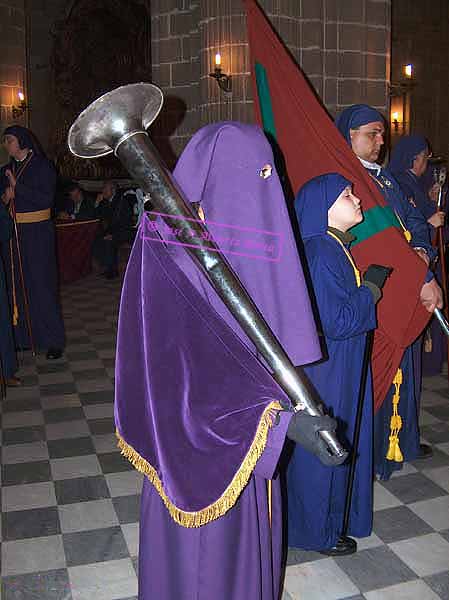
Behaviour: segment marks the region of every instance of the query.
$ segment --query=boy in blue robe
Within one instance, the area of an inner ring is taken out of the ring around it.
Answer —
[[[349,245],[354,238],[347,230],[363,220],[359,199],[352,192],[352,184],[341,175],[334,173],[316,177],[303,186],[297,196],[295,206],[325,342],[327,358],[304,368],[306,373],[326,406],[338,420],[338,439],[346,439],[346,446],[350,448],[354,435],[354,426],[361,375],[366,333],[376,327],[375,303],[381,298],[380,289],[385,281],[374,276],[375,268],[370,267],[362,280],[349,251]],[[294,450],[287,472],[288,510],[288,545],[309,550],[335,550],[334,554],[346,554],[355,551],[354,542],[335,548],[342,532],[348,470],[348,465],[325,469],[314,456],[297,446]],[[369,536],[372,528],[372,489],[373,475],[372,440],[373,418],[371,374],[369,371],[366,387],[348,533],[358,537]]]

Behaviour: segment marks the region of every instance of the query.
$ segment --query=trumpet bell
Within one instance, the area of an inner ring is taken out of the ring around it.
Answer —
[[[90,104],[79,116],[70,128],[68,138],[68,145],[71,152],[75,155],[82,158],[97,158],[112,153],[123,140],[136,133],[145,131],[157,117],[163,105],[163,94],[158,86],[148,83],[136,83],[119,87],[103,95]]]

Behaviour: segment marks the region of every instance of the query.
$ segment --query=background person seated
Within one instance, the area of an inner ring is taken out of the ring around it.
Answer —
[[[112,279],[118,276],[118,249],[122,244],[130,242],[132,238],[133,228],[133,213],[132,206],[128,198],[121,193],[117,188],[116,184],[110,181],[106,181],[103,186],[102,192],[98,194],[95,203],[95,216],[100,219],[101,223],[99,235],[95,241],[93,247],[93,256],[100,264],[104,270],[103,275],[108,279]]]
[[[88,220],[96,218],[96,213],[93,199],[89,193],[82,189],[77,182],[72,182],[65,188],[66,195],[65,210],[60,211],[57,215],[58,219]]]

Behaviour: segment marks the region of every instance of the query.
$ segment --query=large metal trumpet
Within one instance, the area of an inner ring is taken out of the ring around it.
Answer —
[[[201,222],[175,186],[170,175],[145,131],[158,115],[163,103],[163,93],[157,86],[146,83],[137,83],[118,88],[100,97],[84,110],[70,128],[68,142],[71,152],[77,156],[87,158],[99,157],[113,152],[120,160],[132,177],[145,192],[150,193],[154,210],[167,215],[164,219],[170,227],[178,230],[177,240],[186,242],[185,250],[204,274],[272,370],[276,381],[288,395],[296,411],[304,409],[310,414],[316,416],[321,414],[306,377],[297,371],[232,269],[208,234],[207,229]],[[331,453],[343,461],[347,454],[332,432],[322,431],[321,434]]]

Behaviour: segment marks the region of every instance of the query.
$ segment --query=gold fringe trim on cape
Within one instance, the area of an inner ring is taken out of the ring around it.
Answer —
[[[216,501],[202,509],[194,512],[187,512],[177,507],[168,497],[154,467],[126,442],[116,429],[116,434],[121,452],[131,463],[135,468],[146,476],[156,489],[175,522],[186,528],[193,528],[202,526],[222,516],[233,507],[250,478],[258,460],[265,449],[269,430],[273,426],[274,411],[283,410],[279,402],[271,402],[265,409],[262,415],[253,441],[241,465],[228,486]]]
[[[398,434],[402,427],[402,419],[398,412],[398,406],[400,398],[400,389],[403,379],[402,369],[398,369],[398,370],[393,381],[395,388],[395,392],[392,399],[393,407],[393,413],[390,422],[390,427],[389,446],[386,458],[387,460],[391,460],[397,462],[403,462],[403,456],[399,444],[399,439]]]

